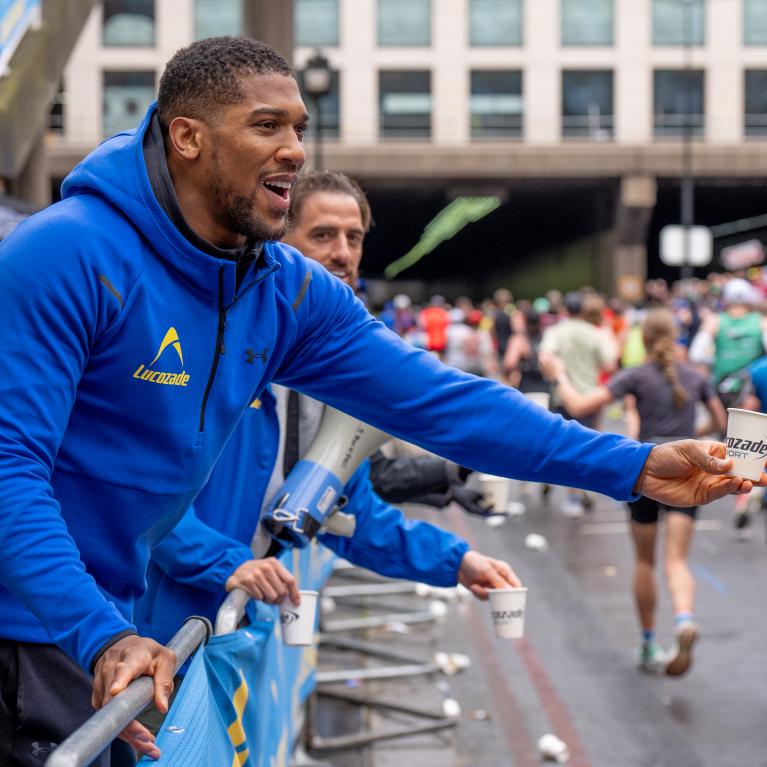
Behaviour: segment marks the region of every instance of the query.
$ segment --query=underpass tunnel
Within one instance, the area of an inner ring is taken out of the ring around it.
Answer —
[[[499,194],[501,205],[480,220],[469,224],[399,275],[389,292],[421,290],[424,296],[413,296],[423,301],[426,294],[441,293],[450,298],[465,293],[477,300],[489,295],[498,287],[509,287],[517,297],[535,298],[554,286],[564,291],[588,284],[605,290],[611,278],[610,263],[619,184],[616,179],[583,181],[515,181],[503,187],[473,188],[471,194]],[[366,241],[363,274],[374,285],[380,280],[387,265],[404,254],[418,242],[426,225],[455,198],[455,187],[431,185],[378,187],[366,183],[375,223]]]

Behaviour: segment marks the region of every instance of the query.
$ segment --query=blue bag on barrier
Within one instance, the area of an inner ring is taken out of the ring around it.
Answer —
[[[248,604],[249,625],[230,634],[211,637],[208,643],[197,651],[156,741],[163,755],[159,760],[141,759],[140,766],[175,767],[219,767],[286,767],[289,761],[301,706],[314,689],[317,647],[287,647],[281,640],[278,608],[254,601]],[[293,551],[283,560],[293,572],[299,573],[301,586],[319,589],[329,575],[334,557],[328,550],[314,544],[306,549]]]
[[[269,738],[272,717],[280,713],[270,700],[257,700],[264,690],[264,675],[274,676],[274,669],[265,663],[268,645],[275,645],[273,621],[259,621],[232,634],[213,638],[197,651],[169,713],[157,737],[162,756],[157,762],[143,758],[141,765],[165,765],[177,767],[184,765],[271,765],[270,761],[260,759],[266,752],[265,743]]]

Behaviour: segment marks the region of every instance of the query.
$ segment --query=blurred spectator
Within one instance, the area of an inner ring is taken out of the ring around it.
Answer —
[[[693,300],[684,296],[680,296],[673,300],[671,306],[678,331],[678,336],[676,342],[682,351],[682,358],[686,359],[688,357],[689,349],[693,339],[699,330],[701,322],[697,307]]]
[[[420,324],[426,335],[426,349],[439,357],[443,358],[447,343],[447,328],[451,324],[445,299],[440,295],[436,295],[431,298],[429,305],[420,312],[419,319]]]
[[[722,294],[725,310],[706,318],[690,346],[689,359],[710,373],[724,406],[731,407],[738,405],[745,394],[745,386],[748,376],[746,368],[752,362],[764,354],[767,329],[767,318],[753,308],[760,298],[754,288],[745,280],[737,278],[728,281],[724,286]]]
[[[492,315],[493,319],[493,332],[499,357],[503,359],[506,352],[507,345],[512,333],[511,316],[514,312],[513,296],[510,290],[502,288],[495,291],[493,297],[494,306]]]
[[[564,302],[568,317],[544,332],[540,346],[540,351],[555,355],[561,359],[568,377],[577,391],[582,394],[588,394],[597,387],[601,370],[611,371],[616,364],[617,350],[615,342],[597,325],[601,320],[602,300],[591,293],[585,297],[579,292],[571,292],[565,295]],[[590,501],[583,491],[570,489],[562,509],[564,514],[575,517],[582,515],[585,508],[590,507]],[[552,395],[552,409],[566,418],[571,417],[554,391]],[[591,413],[578,419],[583,424],[592,428],[596,425],[599,413]]]
[[[445,363],[471,373],[485,377],[494,374],[497,370],[494,347],[490,335],[479,327],[482,317],[481,311],[472,309],[467,316],[462,309],[456,307],[449,312],[451,322],[447,330],[447,342],[445,354]]]

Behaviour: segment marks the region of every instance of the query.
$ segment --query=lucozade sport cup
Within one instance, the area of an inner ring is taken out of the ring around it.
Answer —
[[[527,591],[526,587],[518,588],[488,589],[488,593],[496,637],[506,639],[524,637],[524,625]]]
[[[729,474],[755,481],[759,480],[764,469],[767,458],[767,414],[735,408],[728,408],[727,456],[733,460],[733,467]]]

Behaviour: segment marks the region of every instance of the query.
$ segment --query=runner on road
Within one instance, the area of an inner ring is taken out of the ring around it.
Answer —
[[[698,637],[698,627],[694,620],[694,580],[687,561],[698,506],[663,504],[644,496],[629,503],[631,523],[630,527],[636,555],[634,593],[642,635],[638,656],[639,665],[643,670],[656,671],[663,668],[668,675],[677,676],[686,672],[691,662],[693,645]],[[551,379],[562,402],[574,417],[585,416],[596,412],[607,403],[630,394],[635,397],[640,420],[640,440],[647,442],[663,443],[676,439],[696,436],[696,402],[703,402],[718,430],[726,429],[726,413],[712,386],[690,365],[676,361],[674,348],[676,329],[673,316],[669,310],[658,308],[649,311],[641,327],[649,361],[642,365],[617,372],[607,384],[583,395],[569,381],[562,360],[552,355],[541,354],[541,366]],[[655,553],[660,510],[665,511],[666,532],[664,568],[675,619],[675,646],[667,656],[655,640],[655,613],[657,598],[655,575]]]

